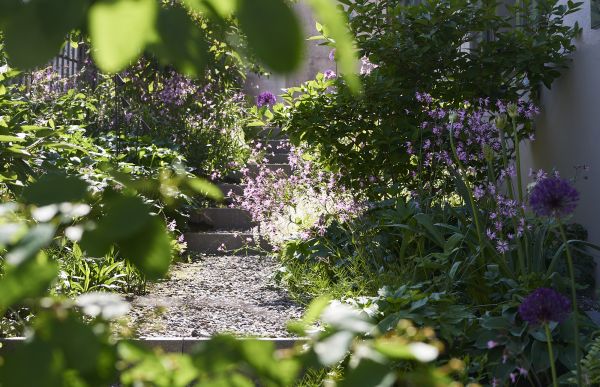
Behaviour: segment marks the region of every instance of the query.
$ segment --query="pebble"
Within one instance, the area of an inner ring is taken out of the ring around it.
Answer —
[[[149,286],[148,294],[134,298],[129,316],[129,324],[139,337],[205,337],[220,333],[232,333],[239,336],[284,337],[294,336],[286,331],[286,322],[302,317],[303,308],[289,299],[285,290],[274,285],[271,275],[277,271],[277,261],[271,256],[207,256],[191,263],[177,263],[172,267],[169,278]]]

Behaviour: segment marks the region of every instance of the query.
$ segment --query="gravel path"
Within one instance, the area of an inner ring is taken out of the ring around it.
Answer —
[[[285,337],[290,335],[285,328],[287,321],[301,317],[302,308],[288,299],[285,290],[275,286],[271,278],[277,267],[273,258],[265,256],[208,256],[192,263],[178,263],[172,267],[169,279],[149,286],[148,294],[133,299],[130,315],[131,327],[135,329],[140,337],[174,336],[193,337],[203,337],[225,332],[243,335],[270,337]]]

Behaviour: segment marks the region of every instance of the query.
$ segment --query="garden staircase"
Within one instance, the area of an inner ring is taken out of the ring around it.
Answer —
[[[266,254],[271,248],[261,236],[258,227],[247,211],[235,207],[230,197],[225,202],[200,210],[189,219],[190,231],[185,234],[189,252],[194,253],[194,259],[189,262],[178,262],[173,265],[167,278],[149,286],[148,293],[132,300],[132,309],[129,314],[131,325],[144,340],[155,340],[150,344],[185,352],[192,344],[206,339],[218,333],[229,332],[242,337],[257,336],[272,341],[279,347],[291,347],[298,339],[290,337],[285,327],[287,321],[301,317],[303,307],[289,299],[285,290],[273,285],[272,278],[278,267],[277,260]],[[290,171],[287,161],[289,153],[285,139],[268,140],[266,157],[271,169]],[[238,196],[244,195],[243,175],[241,171],[236,171],[225,178],[219,186],[226,195],[230,192]],[[258,173],[258,168],[249,166],[249,174]]]
[[[192,215],[189,223],[191,231],[184,235],[190,252],[208,255],[256,254],[272,250],[270,246],[261,236],[256,223],[252,221],[250,213],[242,209],[222,206],[203,209]],[[285,138],[269,139],[264,138],[267,148],[266,157],[268,161],[266,168],[273,170],[282,170],[288,174],[292,173],[288,163],[289,153],[289,147]],[[243,196],[245,187],[242,183],[242,171],[235,171],[225,178],[226,182],[218,183],[219,187],[227,197],[225,204],[231,204],[230,196]],[[248,165],[249,174],[258,173],[257,165]],[[276,131],[275,136],[279,136]]]

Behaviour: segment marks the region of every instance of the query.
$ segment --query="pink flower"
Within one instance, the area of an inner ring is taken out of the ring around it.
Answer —
[[[333,70],[329,69],[324,72],[324,79],[326,80],[335,79],[337,76],[336,72]]]

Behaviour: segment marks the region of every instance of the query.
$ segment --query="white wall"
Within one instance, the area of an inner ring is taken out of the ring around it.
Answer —
[[[526,167],[541,168],[548,170],[555,168],[566,178],[575,176],[574,166],[584,164],[589,165],[588,179],[578,178],[575,184],[581,195],[581,201],[574,218],[588,229],[590,241],[600,245],[600,30],[591,30],[590,0],[584,0],[582,10],[570,16],[568,21],[572,24],[577,20],[583,29],[582,36],[576,41],[577,49],[573,56],[573,61],[569,70],[560,78],[555,81],[550,90],[545,89],[542,98],[542,112],[537,123],[536,140],[528,147]]]
[[[277,95],[281,93],[281,88],[296,86],[303,82],[314,78],[318,72],[323,72],[328,69],[335,69],[335,63],[329,61],[328,56],[330,48],[317,45],[318,41],[305,41],[305,57],[302,66],[293,74],[282,76],[259,77],[253,74],[249,75],[246,83],[245,90],[247,94],[254,96],[263,91],[270,91]],[[314,17],[309,7],[299,1],[294,7],[301,21],[305,38],[318,35],[316,30]]]

